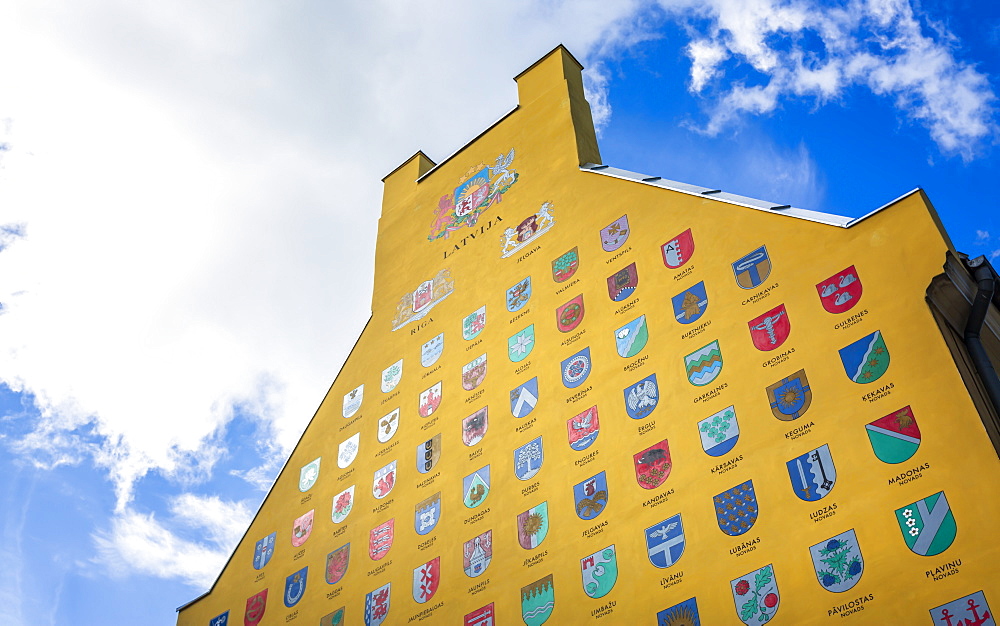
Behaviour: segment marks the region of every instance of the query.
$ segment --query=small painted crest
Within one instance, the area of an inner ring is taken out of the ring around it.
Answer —
[[[988,605],[983,591],[978,591],[930,610],[932,620],[935,625],[952,626],[996,626],[996,622]]]
[[[377,499],[381,499],[387,496],[392,490],[395,484],[397,461],[395,460],[375,471],[373,478],[372,494]]]
[[[749,321],[748,325],[753,343],[758,350],[765,351],[774,350],[783,344],[790,334],[790,322],[784,304],[781,304],[767,312]]]
[[[396,408],[391,412],[380,419],[378,423],[377,438],[380,443],[385,443],[392,439],[398,428],[399,422],[400,409]]]
[[[853,265],[816,285],[822,305],[827,312],[835,314],[843,313],[852,308],[858,303],[862,295],[863,288],[854,266]]]
[[[435,364],[443,352],[444,342],[444,333],[442,332],[435,336],[421,346],[421,365],[426,368]]]
[[[630,358],[640,352],[645,346],[649,338],[645,315],[640,315],[639,317],[616,330],[615,337],[617,351],[620,356],[624,358]]]
[[[464,616],[463,626],[495,626],[494,604],[491,603]]]
[[[420,319],[427,315],[435,306],[449,296],[454,291],[454,281],[448,268],[439,271],[433,279],[424,281],[413,292],[403,295],[397,305],[397,310],[392,322],[392,331],[398,330],[407,324]]]
[[[828,591],[838,593],[846,591],[855,586],[860,579],[863,571],[863,559],[855,532],[851,529],[812,546],[809,549],[812,562],[819,584]]]
[[[791,421],[799,418],[807,411],[811,404],[812,396],[811,388],[803,368],[791,375],[782,379],[766,388],[766,392],[773,415],[778,419],[784,421]]]
[[[545,202],[537,212],[525,218],[514,228],[507,228],[501,238],[501,258],[508,258],[535,241],[550,229],[556,222],[553,212],[552,202]]]
[[[553,279],[557,284],[568,280],[575,274],[579,267],[579,260],[578,247],[574,247],[551,262]]]
[[[478,444],[484,437],[488,428],[488,407],[483,407],[468,417],[462,420],[462,437],[463,443],[467,446],[473,446]]]
[[[697,386],[707,385],[717,378],[723,368],[723,360],[718,339],[684,357],[684,362],[688,379],[691,384]]]
[[[276,532],[272,532],[271,534],[264,537],[256,542],[253,560],[254,569],[259,570],[266,566],[271,559],[274,553],[274,549],[276,538]]]
[[[568,441],[571,448],[576,451],[582,451],[589,447],[598,437],[600,428],[599,418],[597,406],[596,405],[567,420]]]
[[[514,473],[519,480],[528,480],[535,476],[539,471],[543,463],[544,457],[542,441],[542,437],[540,436],[514,450]]]
[[[342,491],[333,498],[331,517],[334,523],[342,523],[353,509],[355,485],[352,485]]]
[[[695,250],[695,245],[690,228],[660,246],[663,260],[666,267],[673,269],[677,269],[687,263],[692,256]]]
[[[512,167],[516,151],[512,148],[505,156],[502,152],[497,158],[494,165],[488,166],[484,163],[473,165],[461,179],[454,191],[441,197],[436,208],[428,237],[429,242],[442,237],[447,239],[451,233],[463,227],[475,227],[481,214],[490,208],[493,204],[501,201],[503,195],[519,179],[519,173]]]
[[[464,340],[471,340],[477,337],[485,327],[486,321],[486,306],[484,305],[464,318],[462,324],[462,332]]]
[[[209,626],[229,626],[229,612],[228,610],[223,613],[213,618],[209,622]]]
[[[607,595],[614,586],[618,575],[618,569],[615,545],[613,544],[580,560],[583,589],[588,596],[596,599]]]
[[[631,296],[637,287],[638,283],[638,276],[635,262],[629,265],[607,278],[608,291],[610,299],[617,302],[624,300]]]
[[[730,452],[738,441],[739,433],[739,428],[734,406],[730,406],[698,422],[698,428],[703,449],[709,456],[718,457]]]
[[[394,518],[393,518],[375,527],[370,531],[369,546],[369,555],[372,561],[376,561],[382,559],[387,554],[391,547],[394,539]]]
[[[442,381],[440,381],[421,393],[420,392],[418,404],[418,412],[420,416],[425,418],[430,416],[440,405],[442,398]]]
[[[657,406],[659,397],[656,375],[655,372],[623,390],[626,412],[633,419],[642,419],[649,415]]]
[[[343,399],[343,418],[351,418],[359,409],[363,400],[364,384],[362,384],[346,394]]]
[[[664,440],[645,449],[633,455],[636,479],[639,485],[645,489],[653,489],[660,486],[668,478],[672,468],[671,456],[669,451],[668,440]]]
[[[468,508],[475,508],[481,505],[488,496],[490,488],[490,465],[487,465],[482,468],[465,477],[463,480],[464,505]]]
[[[507,310],[512,313],[519,311],[529,301],[532,292],[531,285],[531,277],[527,276],[506,291],[506,302]]]
[[[957,533],[957,524],[943,490],[895,510],[897,522],[907,546],[914,553],[923,556],[934,556],[946,550],[953,542]]]
[[[427,473],[436,466],[441,456],[442,444],[441,434],[439,433],[417,446],[416,455],[416,464],[417,468],[420,473]]]
[[[266,608],[268,589],[266,589],[249,597],[246,602],[244,622],[245,626],[256,626],[260,622],[264,615]]]
[[[325,578],[327,583],[333,585],[339,583],[347,571],[349,565],[350,555],[350,542],[337,549],[328,553],[326,561]]]
[[[713,502],[719,527],[726,534],[732,536],[738,536],[747,532],[756,522],[758,515],[758,505],[752,480],[748,480],[713,497]]]
[[[697,599],[693,597],[685,601],[672,606],[657,613],[657,626],[701,626],[701,622],[696,600]]]
[[[346,607],[342,607],[320,618],[320,626],[344,626],[345,612]]]
[[[878,380],[887,370],[890,360],[890,356],[880,331],[876,331],[839,350],[840,357],[847,375],[854,383],[865,384]]]
[[[531,508],[517,516],[517,529],[519,545],[525,549],[533,549],[539,546],[546,538],[549,527],[549,522],[547,500]]]
[[[773,569],[773,565],[769,564],[757,570],[750,572],[739,578],[731,581],[731,587],[737,613],[741,621],[748,626],[760,626],[771,620],[777,612],[780,599],[779,593]]]
[[[709,302],[705,286],[703,281],[702,281],[679,293],[671,298],[674,316],[677,321],[682,324],[690,324],[700,319],[704,314],[707,308]]]
[[[338,468],[345,469],[351,465],[357,456],[359,450],[360,432],[341,442],[338,446],[338,455],[337,460]]]
[[[821,499],[831,492],[836,482],[836,471],[829,448],[828,443],[789,460],[786,464],[793,490],[797,497],[805,501],[816,501]]]
[[[386,584],[370,592],[366,596],[365,603],[364,622],[365,626],[380,626],[386,618],[390,608],[391,582]]]
[[[676,514],[646,529],[645,536],[648,558],[653,565],[658,568],[669,568],[681,558],[686,544],[681,514]]]
[[[620,248],[627,241],[630,232],[627,215],[624,215],[606,227],[601,229],[600,233],[602,248],[607,252],[612,252]]]
[[[738,286],[744,289],[754,289],[761,285],[767,278],[771,270],[771,262],[765,246],[762,246],[732,263],[733,272]]]
[[[522,418],[526,416],[533,410],[537,403],[538,399],[538,385],[537,376],[514,388],[510,393],[510,405],[512,415],[516,418]]]
[[[441,510],[441,493],[438,492],[420,502],[415,505],[415,529],[418,535],[425,535],[431,532],[436,526],[440,518]]]
[[[488,530],[483,533],[471,539],[463,544],[463,569],[468,577],[477,577],[486,571],[492,559],[492,530]]]
[[[304,594],[306,588],[308,571],[308,567],[305,567],[300,570],[286,577],[285,589],[283,598],[285,606],[290,608],[296,605],[301,599]]]
[[[874,453],[879,460],[885,463],[894,464],[903,462],[911,458],[919,448],[921,441],[921,434],[916,420],[910,407],[906,406],[866,425],[866,431]]]
[[[609,491],[605,470],[577,484],[573,487],[576,514],[583,520],[591,520],[599,516],[605,509],[609,501]]]
[[[314,509],[294,520],[291,539],[292,546],[297,547],[303,545],[310,536],[313,528],[314,514]]]
[[[485,379],[487,372],[487,356],[484,352],[484,354],[474,359],[464,366],[462,370],[462,383],[463,389],[470,391],[476,389]]]
[[[579,386],[586,380],[590,373],[591,367],[590,348],[587,347],[561,362],[561,367],[562,381],[565,387],[570,388],[574,388]]]
[[[512,336],[508,338],[508,356],[511,362],[519,362],[525,359],[530,354],[534,347],[535,343],[535,332],[534,325],[532,324]]]
[[[583,294],[581,294],[556,309],[556,317],[557,327],[560,332],[569,332],[576,328],[582,321],[585,313]]]
[[[403,368],[403,359],[400,359],[382,371],[380,390],[384,393],[389,393],[396,387],[401,379]]]
[[[414,600],[418,603],[425,603],[435,595],[440,583],[440,557],[436,557],[421,565],[413,570],[413,576],[412,593]]]
[[[554,594],[553,575],[549,574],[541,579],[521,588],[521,602],[522,618],[526,626],[539,626],[549,619],[554,609]]]

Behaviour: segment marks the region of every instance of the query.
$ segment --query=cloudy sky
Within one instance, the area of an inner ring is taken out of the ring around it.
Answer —
[[[208,589],[368,319],[380,178],[419,149],[440,161],[517,103],[514,76],[561,42],[583,62],[605,164],[838,215],[860,216],[919,186],[927,190],[959,250],[1000,261],[1000,212],[996,199],[1000,46],[1000,5],[968,0],[850,0],[832,3],[809,0],[529,1],[486,2],[369,0],[363,3],[234,1],[8,0],[0,6],[0,558],[0,624],[174,624],[174,609]]]

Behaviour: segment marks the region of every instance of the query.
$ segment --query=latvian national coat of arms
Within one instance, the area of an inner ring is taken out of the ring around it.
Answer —
[[[431,242],[442,237],[448,238],[451,233],[463,227],[474,227],[477,223],[480,215],[495,203],[500,202],[504,193],[518,180],[519,175],[513,167],[515,151],[513,147],[509,152],[498,156],[493,167],[482,164],[471,167],[461,179],[454,192],[440,197],[428,238]]]

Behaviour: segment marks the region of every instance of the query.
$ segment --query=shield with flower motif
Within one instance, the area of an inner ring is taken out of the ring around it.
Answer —
[[[645,346],[649,338],[647,325],[645,315],[641,316],[621,327],[615,331],[615,338],[617,351],[620,356],[624,358],[630,358],[638,354]]]
[[[300,601],[304,594],[307,583],[308,567],[304,567],[298,571],[286,577],[283,599],[284,603],[287,608],[292,608]]]
[[[471,340],[478,336],[485,326],[486,322],[486,306],[484,305],[464,318],[462,324],[463,339],[467,340]]]
[[[658,403],[658,390],[656,374],[654,373],[623,390],[627,415],[633,419],[642,419],[649,415],[656,407]]]
[[[274,549],[276,538],[276,531],[256,542],[253,563],[254,569],[259,570],[263,568],[270,560],[274,553]]]
[[[531,287],[531,277],[529,276],[514,285],[506,291],[506,302],[507,310],[512,313],[516,312],[525,306],[529,300],[532,292]]]
[[[548,620],[554,609],[554,590],[553,575],[549,574],[541,579],[521,588],[521,601],[522,619],[527,626],[539,626]]]
[[[679,293],[671,298],[674,316],[677,321],[682,324],[690,324],[700,319],[706,311],[709,302],[704,282],[704,280]]]
[[[427,473],[435,467],[440,458],[442,445],[441,442],[441,434],[437,434],[430,439],[418,445],[416,452],[416,464],[417,468],[420,473]]]
[[[309,537],[313,528],[314,508],[296,519],[293,523],[291,542],[294,547],[301,546]]]
[[[391,439],[398,429],[400,409],[397,408],[379,420],[377,428],[377,438],[380,443],[386,443]]]
[[[607,278],[608,292],[610,298],[616,302],[624,300],[631,296],[637,287],[638,283],[638,278],[636,264],[632,263],[611,276]]]
[[[388,552],[392,545],[394,537],[394,518],[393,518],[377,526],[370,531],[369,546],[369,556],[374,561],[382,559]]]
[[[567,420],[568,441],[571,448],[576,451],[581,451],[589,447],[598,438],[600,427],[597,406],[596,405]]]
[[[436,526],[440,518],[441,508],[441,493],[438,492],[433,495],[418,503],[415,507],[415,529],[418,535],[425,535],[431,532]]]
[[[713,502],[719,527],[726,535],[737,536],[744,534],[754,525],[758,516],[758,505],[752,480],[748,480],[713,497]]]
[[[615,545],[613,544],[580,560],[583,589],[590,598],[601,598],[611,591],[617,579],[618,573],[618,568]]]
[[[782,379],[766,388],[766,392],[773,415],[781,421],[792,421],[802,416],[808,409],[811,404],[812,392],[805,371],[801,369],[790,376]]]
[[[760,626],[771,620],[777,611],[780,598],[776,581],[773,570],[773,565],[769,564],[757,570],[748,573],[730,582],[737,613],[741,621],[748,626]]]
[[[953,542],[957,534],[957,524],[945,494],[941,491],[895,510],[897,522],[907,546],[914,553],[923,556],[934,556],[946,550]]]
[[[321,457],[309,463],[301,468],[300,471],[299,488],[300,492],[306,492],[314,485],[319,476],[320,470]]]
[[[517,532],[519,545],[525,549],[535,549],[545,540],[549,527],[547,500],[531,508],[517,516]]]
[[[249,597],[246,602],[244,622],[245,626],[255,626],[259,624],[265,613],[267,600],[268,590],[264,590]]]
[[[376,499],[381,499],[386,497],[392,490],[395,484],[397,461],[394,460],[380,469],[376,470],[373,476],[373,480],[372,493]]]
[[[557,328],[561,332],[569,332],[576,328],[582,321],[585,311],[584,307],[583,294],[581,294],[556,309]]]
[[[734,406],[730,406],[698,422],[697,426],[700,434],[703,450],[710,456],[717,457],[726,454],[736,445],[740,433]]]
[[[668,443],[665,438],[664,440],[645,449],[633,455],[636,479],[639,485],[645,489],[653,489],[663,484],[670,474],[672,466]]]
[[[620,248],[627,241],[630,232],[627,215],[624,215],[606,227],[601,229],[600,233],[602,248],[607,252],[612,252]]]
[[[570,357],[561,362],[562,381],[565,387],[570,388],[574,388],[580,386],[587,378],[591,371],[590,347],[587,347]]]
[[[903,462],[912,457],[920,446],[921,438],[919,427],[910,407],[906,406],[866,425],[866,431],[874,453],[879,460],[885,463],[894,464]]]
[[[490,490],[490,465],[487,465],[482,468],[465,477],[463,480],[464,503],[467,508],[475,508],[479,506],[484,502],[488,495]]]
[[[534,325],[532,324],[508,338],[508,356],[511,362],[519,362],[525,359],[531,352],[535,344],[535,336]]]
[[[477,577],[486,571],[492,559],[492,530],[489,530],[464,543],[463,548],[463,566],[465,573],[468,577]]]
[[[463,626],[495,626],[494,604],[491,603],[464,616]]]
[[[863,559],[855,532],[851,529],[814,545],[809,548],[813,566],[819,584],[828,591],[836,593],[847,591],[856,585],[859,581],[863,571]]]
[[[862,284],[853,265],[816,285],[824,310],[834,314],[842,313],[854,307],[859,301],[863,291]]]
[[[436,557],[421,565],[413,570],[412,589],[412,596],[417,603],[425,603],[434,596],[439,586],[440,580],[440,557]]]
[[[880,331],[876,331],[839,350],[840,357],[847,375],[854,383],[865,384],[878,380],[887,370],[890,360],[890,356]]]
[[[567,281],[574,275],[579,267],[579,261],[578,248],[575,247],[552,261],[552,272],[553,280],[558,283]]]
[[[783,344],[790,334],[790,322],[783,303],[761,315],[749,321],[748,324],[753,344],[758,350],[765,351],[774,350]]]
[[[576,514],[583,520],[587,521],[597,518],[605,509],[609,500],[609,490],[605,470],[577,484],[573,488]]]
[[[528,480],[535,476],[540,469],[544,459],[542,441],[542,437],[540,436],[514,450],[514,470],[516,477],[520,480]]]
[[[444,334],[443,331],[422,345],[421,350],[421,365],[426,368],[432,366],[440,357],[443,352],[444,340]]]
[[[463,389],[470,391],[476,389],[485,379],[487,372],[487,356],[484,352],[484,354],[471,361],[462,368],[462,383]]]
[[[359,409],[363,400],[364,388],[364,383],[346,394],[343,399],[343,409],[342,413],[344,418],[351,418]]]
[[[440,381],[421,393],[420,392],[418,404],[418,412],[421,417],[428,417],[437,409],[441,402],[442,396],[442,382]]]
[[[355,485],[352,485],[342,491],[333,498],[333,503],[331,517],[334,523],[342,523],[353,509],[354,501],[354,495]]]
[[[381,386],[380,388],[383,393],[389,393],[396,387],[401,379],[403,368],[403,359],[400,359],[382,371]]]
[[[351,465],[357,456],[359,448],[360,436],[360,432],[341,442],[338,446],[338,451],[337,464],[340,469],[345,469]]]
[[[689,261],[695,250],[695,245],[690,228],[660,246],[663,260],[666,267],[673,269],[679,268]]]
[[[345,574],[348,568],[350,556],[350,545],[349,543],[329,553],[326,560],[325,578],[327,583],[333,585],[338,584]]]
[[[386,584],[374,590],[366,595],[365,603],[364,622],[365,626],[380,626],[386,618],[390,607],[391,583]]]
[[[462,420],[462,437],[463,443],[467,446],[473,446],[478,444],[484,437],[488,428],[488,407],[484,407]]]
[[[320,618],[320,626],[343,626],[344,624],[346,607],[342,607]]]

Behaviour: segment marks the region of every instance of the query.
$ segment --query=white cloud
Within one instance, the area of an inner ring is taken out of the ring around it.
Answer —
[[[990,238],[990,232],[983,230],[978,230],[977,228],[976,232],[975,243],[980,244],[987,242]]]

